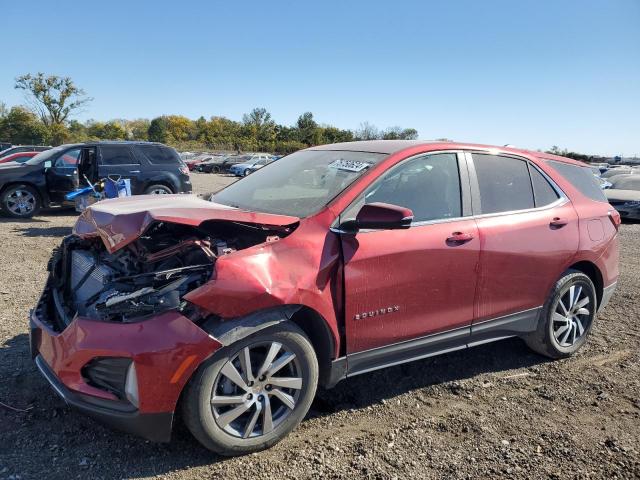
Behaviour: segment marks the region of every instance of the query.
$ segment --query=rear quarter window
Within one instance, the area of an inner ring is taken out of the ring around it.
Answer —
[[[578,190],[584,195],[592,200],[607,203],[608,201],[597,181],[590,168],[551,160],[548,160],[547,163]]]
[[[139,145],[135,148],[150,161],[149,162],[153,164],[172,165],[182,165],[182,161],[177,153],[174,149],[160,145]]]

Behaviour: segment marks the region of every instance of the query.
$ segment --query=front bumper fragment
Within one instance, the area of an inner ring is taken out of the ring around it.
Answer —
[[[55,313],[55,305],[51,304],[51,287],[46,287],[39,305],[31,313],[29,325],[31,355],[42,373],[55,390],[67,403],[113,427],[157,441],[169,441],[173,414],[182,390],[197,367],[222,345],[178,311],[167,311],[135,323],[124,323],[101,321],[75,316],[67,326],[57,324],[52,317]],[[92,380],[84,368],[105,357],[128,360],[136,367],[137,391],[137,406],[126,400],[109,386]]]
[[[124,402],[118,402],[106,400],[72,391],[65,387],[40,355],[35,356],[35,363],[42,374],[54,390],[68,405],[78,409],[90,416],[109,426],[127,433],[133,434],[155,442],[166,442],[170,441],[173,419],[173,412],[153,413],[142,414],[134,407]]]

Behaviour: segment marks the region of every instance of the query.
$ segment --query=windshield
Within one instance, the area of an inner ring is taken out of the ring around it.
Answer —
[[[44,161],[55,158],[59,153],[63,151],[69,147],[69,145],[62,145],[39,153],[24,163],[27,165],[36,165],[41,163]]]
[[[305,150],[291,154],[274,162],[231,185],[212,197],[213,202],[248,210],[295,216],[302,218],[317,212],[371,167],[387,156],[386,154],[348,151],[322,151]]]

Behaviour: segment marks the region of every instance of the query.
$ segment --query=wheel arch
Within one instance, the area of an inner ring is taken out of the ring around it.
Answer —
[[[304,305],[285,305],[261,310],[236,319],[224,320],[214,316],[203,323],[200,327],[224,346],[230,345],[268,327],[284,322],[290,322],[294,323],[305,332],[309,339],[317,356],[319,368],[319,384],[324,385],[328,384],[331,376],[332,361],[335,356],[337,340],[334,336],[325,319],[316,310]]]
[[[583,260],[575,263],[570,266],[569,269],[576,270],[581,272],[588,276],[594,285],[596,292],[597,304],[600,305],[602,301],[604,288],[603,279],[602,273],[596,264],[587,260]]]

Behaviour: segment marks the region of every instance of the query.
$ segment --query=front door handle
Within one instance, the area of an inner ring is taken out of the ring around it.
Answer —
[[[472,234],[464,232],[453,232],[447,239],[448,244],[449,243],[453,243],[458,244],[467,242],[473,239],[474,237]]]
[[[136,174],[142,172],[139,170],[133,170],[135,171],[131,171],[128,173]]]
[[[556,228],[560,228],[567,225],[568,224],[568,220],[564,218],[556,217],[555,217],[550,221],[550,226]]]

